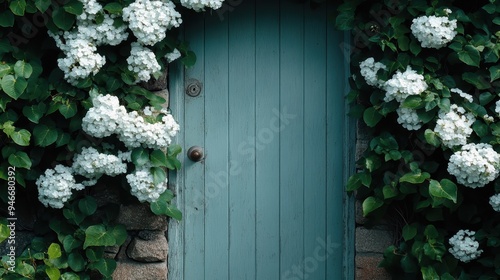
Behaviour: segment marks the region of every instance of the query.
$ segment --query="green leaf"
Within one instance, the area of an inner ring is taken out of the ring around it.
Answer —
[[[174,218],[174,219],[178,220],[182,220],[182,213],[173,205],[169,202],[172,200],[173,196],[172,191],[168,190],[161,195],[157,201],[150,203],[150,208],[153,213],[157,215],[163,215]]]
[[[365,199],[362,204],[363,214],[363,216],[366,216],[372,212],[384,205],[384,201],[376,197],[370,196]]]
[[[494,95],[489,92],[483,92],[485,93],[481,93],[479,96],[480,105],[483,106],[484,106],[495,99],[496,97],[496,95]]]
[[[27,82],[24,78],[18,77],[17,79],[12,75],[7,75],[2,78],[1,85],[3,91],[8,95],[15,100],[22,95],[27,86]]]
[[[449,199],[455,203],[457,202],[457,188],[456,184],[452,182],[453,181],[446,179],[444,179],[439,182],[435,180],[431,180],[429,186],[429,192],[432,197]]]
[[[374,107],[370,107],[366,109],[363,114],[363,119],[366,124],[370,127],[374,127],[382,118],[383,117]]]
[[[97,204],[96,200],[93,197],[89,196],[84,197],[86,198],[81,199],[78,203],[78,207],[79,209],[84,215],[89,216],[93,214],[94,214],[97,209]]]
[[[111,246],[115,245],[116,241],[113,235],[108,232],[107,231],[104,225],[93,225],[88,227],[85,231],[85,239],[83,247],[85,249],[90,246]]]
[[[426,180],[430,178],[430,174],[426,172],[421,173],[419,172],[417,173],[407,173],[402,176],[399,180],[399,182],[406,182],[414,184],[418,184],[422,183]]]
[[[440,143],[441,143],[439,139],[439,138],[434,131],[430,129],[426,129],[424,133],[424,137],[425,137],[427,143],[435,147],[439,147]]]
[[[490,76],[490,82],[492,82],[500,78],[500,66],[498,65],[496,65],[489,68]]]
[[[69,13],[75,15],[81,15],[83,12],[83,3],[79,1],[74,1],[74,0],[69,2],[63,6],[64,10]]]
[[[81,246],[82,245],[82,241],[74,238],[72,235],[66,235],[63,240],[62,244],[63,244],[64,251],[67,253],[71,252],[72,250]]]
[[[49,266],[46,266],[45,271],[50,280],[56,280],[60,279],[60,270],[58,268]]]
[[[132,150],[131,157],[132,163],[133,163],[137,166],[141,166],[149,162],[149,155],[147,150],[141,147],[137,148],[135,148]]]
[[[76,274],[72,272],[65,272],[65,273],[61,275],[61,280],[80,280],[80,277]]]
[[[418,271],[419,265],[418,267],[416,259],[409,254],[406,254],[406,255],[402,257],[400,263],[402,268],[404,272],[414,274]]]
[[[479,52],[474,46],[470,45],[466,45],[463,50],[458,52],[458,56],[461,61],[468,65],[472,66],[479,67],[480,61],[480,54]]]
[[[111,14],[117,14],[121,13],[123,8],[122,5],[116,2],[113,2],[106,4],[103,9],[107,11]]]
[[[45,125],[38,125],[34,128],[33,132],[35,145],[39,146],[44,147],[48,146],[52,144],[57,140],[58,136],[58,134],[56,130]]]
[[[153,167],[150,169],[153,176],[153,182],[155,186],[159,184],[164,183],[166,180],[166,174],[164,169],[160,167]]]
[[[95,262],[104,257],[104,248],[102,247],[98,247],[96,248],[87,248],[85,251],[87,259],[92,262]]]
[[[472,128],[477,135],[482,138],[489,134],[489,126],[481,120],[476,120],[472,126]]]
[[[401,105],[401,107],[406,108],[414,109],[421,108],[423,104],[423,102],[422,97],[421,97],[417,95],[411,95],[406,98]]]
[[[48,251],[48,258],[51,259],[56,259],[62,256],[62,253],[60,245],[56,243],[53,243],[49,246]]]
[[[0,27],[13,27],[14,25],[15,17],[11,11],[7,10],[6,10],[0,13]]]
[[[0,223],[0,243],[7,239],[10,235],[10,230],[6,224]]]
[[[113,235],[116,241],[116,245],[122,245],[126,240],[128,236],[128,234],[125,226],[120,224],[119,224],[110,229],[111,234]]]
[[[22,130],[16,131],[10,135],[10,136],[14,142],[15,143],[21,146],[27,146],[30,144],[31,134],[30,132],[24,129],[20,129]]]
[[[38,123],[40,119],[44,114],[46,112],[47,106],[43,103],[39,103],[39,104],[28,106],[23,107],[22,111],[24,116],[26,116],[30,121],[34,123]]]
[[[462,76],[463,80],[473,85],[478,89],[480,90],[489,89],[491,86],[489,82],[484,79],[484,77],[476,73],[468,72],[466,72],[462,74]]]
[[[67,102],[59,105],[58,109],[61,114],[67,119],[68,119],[76,115],[77,111],[77,107],[76,103],[72,102]]]
[[[61,29],[67,31],[72,27],[75,22],[76,16],[73,14],[67,12],[62,8],[58,8],[53,11],[52,16],[53,21],[56,26]]]
[[[35,5],[37,8],[41,13],[45,13],[46,10],[50,7],[51,3],[51,1],[49,0],[35,0]]]
[[[78,252],[73,252],[68,255],[68,264],[71,269],[76,272],[80,272],[84,270],[85,268],[86,263],[82,255]]]
[[[158,149],[155,150],[150,153],[150,161],[153,166],[160,167],[165,167],[167,164],[167,158],[164,152]]]
[[[385,199],[389,199],[395,197],[399,194],[398,190],[394,187],[389,185],[385,185],[382,190],[384,198]]]
[[[335,25],[338,30],[342,30],[343,31],[352,29],[354,26],[354,19],[355,17],[354,12],[341,12],[336,18],[336,20]]]
[[[11,0],[9,7],[13,14],[17,15],[18,16],[24,16],[26,7],[26,1],[24,0],[13,0],[12,2]]]
[[[405,241],[408,241],[414,238],[417,234],[417,228],[418,228],[416,223],[411,223],[413,224],[407,224],[403,227],[402,231],[402,235]]]
[[[424,254],[433,260],[442,261],[442,257],[446,251],[445,247],[441,242],[437,242],[433,240],[429,240],[429,242],[425,244],[424,244],[423,248],[424,250]]]
[[[424,280],[429,280],[440,279],[439,275],[437,273],[433,267],[431,266],[425,266],[427,267],[422,267],[421,270],[422,276]]]
[[[181,61],[186,67],[190,67],[194,65],[196,62],[196,60],[197,58],[195,53],[191,51],[188,51],[185,57],[182,58]]]
[[[26,78],[27,79],[30,77],[33,72],[33,70],[32,66],[24,61],[19,60],[19,61],[16,62],[14,66],[14,71],[17,76]]]
[[[112,259],[100,259],[94,264],[94,268],[96,268],[100,273],[106,277],[111,277],[111,276],[116,268],[116,261]]]
[[[13,154],[12,154],[8,157],[8,161],[12,166],[21,168],[30,169],[32,165],[31,159],[29,157],[25,152],[21,151],[18,151]]]
[[[8,64],[4,64],[0,63],[0,78],[2,78],[6,75],[11,73],[12,71],[12,67],[9,65]]]

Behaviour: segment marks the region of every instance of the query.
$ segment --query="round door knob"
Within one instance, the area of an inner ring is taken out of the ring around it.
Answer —
[[[189,159],[195,162],[198,162],[202,160],[204,156],[203,150],[201,147],[197,146],[192,146],[194,147],[189,148],[188,152],[187,150],[187,155]]]

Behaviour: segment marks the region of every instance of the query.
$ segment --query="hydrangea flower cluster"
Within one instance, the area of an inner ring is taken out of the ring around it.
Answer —
[[[194,9],[192,10],[198,11],[202,11],[207,7],[214,9],[219,9],[222,5],[224,1],[225,0],[181,0],[181,5],[187,8]]]
[[[490,197],[489,202],[489,203],[496,212],[500,212],[500,193],[498,194],[496,194]]]
[[[127,39],[128,35],[125,25],[115,25],[115,21],[116,15],[111,15],[103,13],[102,23],[99,24],[95,23],[97,14],[102,11],[102,6],[94,0],[80,0],[83,4],[83,13],[77,17],[76,27],[70,31],[60,32],[56,34],[49,31],[49,35],[55,40],[57,47],[61,49],[66,57],[58,59],[58,66],[65,73],[65,78],[69,83],[74,84],[92,74],[96,74],[102,67],[105,63],[105,58],[97,53],[97,46],[104,45],[117,45]]]
[[[127,181],[131,187],[131,194],[138,198],[139,202],[155,202],[159,198],[162,193],[166,191],[167,187],[167,180],[156,185],[154,183],[154,179],[150,169],[151,168],[150,164],[145,164],[126,176]]]
[[[375,62],[374,58],[370,57],[360,63],[360,72],[363,77],[368,85],[377,87],[381,88],[385,82],[385,81],[378,79],[378,78],[377,74],[380,69],[385,70],[387,70],[387,68],[384,64],[379,62]]]
[[[466,230],[459,230],[456,234],[449,239],[449,243],[451,246],[448,251],[457,259],[465,263],[470,262],[470,261],[478,258],[484,250],[478,250],[480,244],[476,240],[474,236],[476,231]]]
[[[408,130],[417,130],[421,128],[422,126],[422,122],[419,118],[417,112],[413,109],[400,107],[396,110],[398,115],[398,117],[397,122],[402,125],[402,126]]]
[[[94,148],[90,147],[86,148],[83,148],[81,153],[75,155],[73,159],[73,163],[72,167],[75,174],[81,175],[90,178],[100,177],[100,175],[105,174],[109,176],[114,176],[126,173],[127,169],[127,165],[117,156],[108,154],[100,153]]]
[[[412,70],[410,66],[407,66],[406,72],[401,72],[398,70],[383,86],[384,90],[386,91],[386,95],[384,99],[385,102],[389,102],[395,99],[399,102],[404,101],[408,96],[413,95],[419,95],[426,90],[428,86],[426,82],[424,81],[424,77],[416,72],[417,71]]]
[[[426,16],[422,16],[417,18],[413,19],[411,27],[412,34],[417,38],[423,48],[433,48],[438,49],[445,46],[456,36],[457,20],[449,20],[448,17]]]
[[[38,188],[38,197],[40,202],[46,207],[58,208],[59,209],[63,207],[65,202],[71,197],[73,190],[80,190],[84,189],[84,185],[81,184],[77,184],[74,177],[72,168],[66,167],[62,165],[58,165],[53,169],[47,169],[44,174],[39,177],[36,181],[36,184]]]
[[[496,179],[499,173],[498,167],[500,156],[497,152],[493,150],[492,146],[488,144],[482,143],[476,144],[472,143],[462,146],[460,151],[455,152],[450,158],[447,170],[450,174],[455,176],[458,183],[471,188],[483,187],[490,182]]]
[[[94,137],[102,137],[117,134],[119,140],[123,142],[128,148],[133,148],[142,146],[155,149],[161,149],[166,148],[170,145],[172,137],[176,135],[179,130],[179,126],[172,117],[173,116],[163,109],[159,113],[165,114],[162,118],[162,122],[152,123],[147,122],[135,111],[127,113],[125,107],[119,105],[118,97],[108,95],[98,95],[93,102],[94,107],[89,110],[82,121],[82,127],[85,132]]]
[[[128,65],[128,69],[136,74],[137,77],[135,82],[143,81],[146,82],[150,79],[151,75],[160,71],[161,67],[157,61],[155,55],[152,51],[145,47],[135,42],[131,44],[131,51],[130,55],[127,59]]]
[[[123,9],[123,20],[129,24],[129,27],[137,38],[138,42],[144,45],[153,45],[164,39],[166,35],[166,31],[174,27],[179,27],[182,22],[181,16],[175,9],[174,3],[169,1],[147,0],[137,0]]]
[[[470,136],[473,131],[471,127],[476,120],[473,114],[465,112],[465,109],[455,104],[450,106],[450,111],[446,113],[447,112],[441,111],[439,113],[439,118],[436,123],[436,128],[435,126],[434,132],[441,138],[443,145],[450,148],[461,145],[465,145],[469,136]]]
[[[168,63],[170,63],[176,60],[181,57],[181,55],[180,51],[176,48],[171,52],[166,54],[165,58],[167,59]]]
[[[499,117],[500,115],[500,100],[498,100],[495,104],[495,111]]]
[[[461,90],[457,88],[453,88],[449,90],[451,91],[451,92],[459,94],[459,96],[460,96],[466,100],[471,103],[473,102],[473,96],[464,92]]]

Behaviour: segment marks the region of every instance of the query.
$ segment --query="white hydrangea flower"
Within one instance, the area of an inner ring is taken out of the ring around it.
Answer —
[[[494,117],[492,116],[490,116],[486,114],[486,115],[483,116],[483,119],[486,121],[492,123],[490,122],[494,122]]]
[[[84,185],[76,183],[72,169],[58,164],[54,169],[47,169],[44,174],[39,177],[36,181],[36,185],[38,186],[38,197],[40,202],[46,207],[59,208],[57,209],[63,208],[65,202],[70,199],[73,190],[80,190],[84,189]]]
[[[59,47],[64,53],[66,57],[58,59],[58,66],[64,73],[64,78],[70,83],[74,85],[78,83],[79,80],[87,77],[92,74],[97,74],[105,63],[105,58],[97,53],[97,49],[95,44],[88,40],[76,38],[76,39],[66,40],[66,44],[62,44],[62,39],[56,39],[56,43],[58,43]],[[55,38],[56,34],[48,33]]]
[[[110,176],[114,176],[126,173],[127,169],[127,165],[117,156],[98,152],[95,148],[91,147],[83,148],[81,153],[74,156],[72,168],[73,168],[75,174],[81,175],[90,178],[97,178],[104,174]]]
[[[398,70],[383,86],[384,90],[386,91],[386,95],[384,99],[385,102],[389,102],[395,99],[399,102],[404,101],[408,96],[413,95],[418,95],[425,91],[429,85],[424,81],[424,77],[413,70],[408,66],[405,72],[401,72]]]
[[[423,48],[433,48],[438,49],[442,47],[446,46],[446,44],[453,40],[457,33],[455,30],[457,27],[457,20],[449,20],[448,17],[422,16],[414,19],[411,28],[412,33],[417,39]]]
[[[153,45],[164,39],[166,35],[166,31],[173,27],[179,27],[182,22],[180,14],[175,9],[174,3],[169,1],[147,0],[137,0],[123,9],[123,20],[128,23],[129,27],[137,38],[140,43],[146,45]]]
[[[417,113],[416,110],[408,108],[404,108],[400,107],[396,111],[398,115],[398,120],[397,118],[398,123],[408,130],[417,130],[421,128],[423,123],[419,118]]]
[[[476,231],[466,230],[459,230],[456,234],[449,239],[449,243],[451,246],[448,251],[457,259],[465,263],[470,262],[470,261],[478,258],[484,250],[478,250],[480,244],[476,240],[474,236]]]
[[[496,212],[500,212],[500,193],[498,194],[496,194],[490,197],[489,202],[492,207]]]
[[[88,134],[94,137],[101,138],[109,136],[116,133],[118,126],[122,121],[123,116],[127,116],[127,112],[124,106],[120,106],[118,98],[116,96],[106,95],[99,95],[93,99],[93,107],[89,109],[82,121],[82,129]]]
[[[124,106],[120,106],[117,97],[109,95],[100,95],[93,99],[94,107],[90,108],[82,121],[82,128],[89,135],[100,138],[116,134],[121,141],[129,148],[133,148],[141,146],[156,149],[163,149],[169,146],[174,136],[178,133],[180,127],[169,112],[163,109],[159,112],[154,112],[149,108],[152,114],[163,114],[161,122],[149,123],[135,111],[128,113]]]
[[[499,117],[500,115],[500,100],[498,100],[495,104],[495,111]]]
[[[225,0],[181,0],[181,5],[187,8],[192,9],[196,11],[201,11],[205,10],[206,7],[214,9],[219,9],[222,5],[224,1]]]
[[[385,82],[381,80],[379,80],[377,74],[380,69],[385,70],[387,70],[387,67],[383,64],[379,62],[375,62],[374,58],[370,57],[360,63],[360,72],[361,74],[364,78],[367,84],[371,86],[379,87],[379,88],[383,86]]]
[[[130,55],[127,59],[128,67],[129,70],[135,73],[137,77],[135,82],[139,82],[141,81],[148,82],[152,74],[159,72],[161,69],[161,67],[157,61],[154,53],[149,49],[135,42],[130,45],[132,46]]]
[[[496,179],[499,173],[498,167],[500,156],[492,147],[491,145],[482,143],[476,144],[471,143],[463,146],[460,151],[455,152],[450,158],[447,170],[452,175],[456,177],[457,182],[467,187],[474,188],[483,187],[490,182]]]
[[[97,14],[104,11],[102,6],[94,0],[80,0],[83,4],[83,13],[77,17],[75,26],[71,31],[60,32],[56,34],[49,31],[48,33],[55,41],[58,48],[60,48],[66,57],[58,60],[58,66],[64,72],[66,80],[71,84],[76,85],[78,81],[98,72],[105,63],[105,58],[97,53],[97,46],[104,45],[117,45],[127,39],[128,35],[126,31],[127,25],[116,26],[115,21],[116,15],[110,15],[102,12],[103,18],[102,23],[97,24],[95,21]]]
[[[145,164],[126,176],[127,181],[131,188],[131,194],[137,197],[140,202],[153,202],[157,201],[161,194],[167,190],[167,180],[156,185],[154,184],[154,180],[153,175],[150,171],[151,165],[149,164]]]
[[[473,131],[471,127],[476,120],[473,114],[465,112],[465,109],[455,104],[451,104],[449,112],[440,111],[438,117],[434,131],[441,139],[444,146],[451,148],[455,146],[464,145],[468,142],[466,141]]]
[[[453,88],[451,89],[450,90],[450,91],[458,94],[463,98],[467,100],[468,102],[472,103],[473,101],[473,96],[464,92],[461,90],[457,88]]]
[[[168,63],[170,63],[176,60],[181,57],[181,53],[180,52],[176,47],[173,51],[167,54],[166,54],[165,58],[167,59]]]

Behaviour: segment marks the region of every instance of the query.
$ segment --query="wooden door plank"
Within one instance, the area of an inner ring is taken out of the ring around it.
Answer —
[[[304,180],[304,134],[303,125],[304,117],[303,113],[304,89],[303,79],[304,75],[304,37],[303,14],[303,5],[296,2],[281,0],[280,35],[281,44],[280,55],[280,112],[282,116],[280,125],[284,126],[280,139],[280,252],[280,266],[282,277],[289,277],[296,266],[300,267],[304,256],[303,240],[304,236],[303,228],[304,222],[304,190],[303,186]],[[303,277],[303,271],[299,271],[296,276]]]
[[[328,117],[327,134],[328,148],[327,169],[329,171],[327,181],[328,188],[327,193],[327,218],[328,222],[327,231],[327,240],[328,247],[327,272],[326,279],[339,278],[343,270],[343,252],[342,247],[346,245],[344,243],[343,229],[345,225],[343,218],[343,212],[339,211],[343,206],[345,194],[344,181],[344,172],[345,162],[343,149],[346,129],[345,124],[346,113],[344,105],[346,92],[344,81],[347,79],[343,65],[347,61],[343,54],[341,47],[342,45],[343,33],[336,31],[332,25],[329,25],[327,35],[328,44],[327,59],[328,63],[327,74],[327,99]],[[330,4],[329,13],[334,11]]]
[[[306,1],[305,14],[305,42],[304,59],[305,77],[304,86],[305,92],[304,105],[305,109],[304,118],[304,164],[306,168],[304,172],[304,252],[305,256],[303,264],[304,277],[308,279],[325,279],[327,253],[321,242],[326,239],[326,191],[327,185],[326,178],[327,174],[326,163],[327,156],[326,125],[326,54],[326,12],[324,7],[313,9],[309,7],[310,3]],[[338,107],[344,104],[338,103]]]
[[[204,219],[204,167],[202,163],[194,162],[186,159],[182,171],[185,179],[184,200],[185,205],[184,210],[185,227],[184,228],[184,252],[185,256],[184,271],[184,279],[204,279],[204,266],[205,260],[204,251],[205,245],[204,230],[205,226]],[[189,128],[180,128],[185,130],[185,144],[186,148],[193,146],[204,146],[204,126],[205,122],[204,89],[199,96],[195,97],[186,96],[185,101],[185,106],[184,117]],[[197,62],[195,66],[186,70],[185,74],[186,80],[193,79],[197,79],[203,83],[205,65],[204,64],[204,37],[200,36],[198,30],[204,31],[204,24],[202,18],[196,17],[185,25],[186,39],[197,56]],[[177,94],[185,94],[185,92],[174,93]]]
[[[205,45],[205,110],[205,151],[206,155],[205,164],[205,259],[205,279],[229,279],[228,271],[229,267],[229,231],[228,224],[229,216],[228,185],[229,181],[228,122],[229,110],[228,97],[228,20],[221,21],[216,14],[206,14]]]
[[[279,70],[280,64],[279,49],[280,45],[279,36],[279,1],[257,0],[256,13],[256,132],[257,147],[247,155],[248,161],[255,157],[256,172],[256,279],[280,279],[279,237],[280,233],[279,212],[279,187],[280,183],[279,178],[280,129],[279,116]]]
[[[251,1],[245,1],[228,14],[229,22],[229,145],[230,174],[229,183],[229,230],[230,234],[229,239],[229,279],[255,279],[255,162],[244,160],[244,153],[240,148],[246,145],[254,146],[255,124],[255,21],[254,15],[255,3]]]

